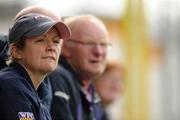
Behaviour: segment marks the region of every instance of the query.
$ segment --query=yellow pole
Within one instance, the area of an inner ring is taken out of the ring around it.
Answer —
[[[148,75],[149,71],[149,47],[148,40],[147,29],[144,17],[142,0],[127,0],[127,8],[124,17],[121,22],[121,28],[124,36],[126,49],[125,53],[126,59],[125,57],[127,68],[127,74],[125,100],[125,104],[123,120],[149,120],[150,118],[150,110],[149,97],[150,99],[149,92],[149,79]]]

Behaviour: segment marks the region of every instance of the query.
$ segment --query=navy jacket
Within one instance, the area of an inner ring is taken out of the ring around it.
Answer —
[[[94,87],[91,83],[90,88],[91,99],[87,99],[87,97],[82,88],[81,82],[78,78],[78,76],[75,71],[71,68],[63,57],[61,57],[61,61],[60,62],[61,66],[58,67],[49,77],[52,84],[53,94],[53,99],[52,103],[51,110],[52,119],[55,120],[103,120],[102,118],[103,114],[103,110],[102,110],[99,98],[96,96]]]
[[[45,98],[47,94],[45,93],[47,91],[42,91],[44,92],[41,96],[41,98],[37,95],[42,93],[37,93],[29,76],[25,69],[19,64],[14,62],[10,64],[10,66],[5,68],[0,71],[0,120],[19,120],[25,118],[29,118],[29,120],[51,120],[51,118],[47,107],[43,104],[42,103],[41,99],[43,96],[43,94]],[[45,85],[44,88],[42,83],[40,88],[39,91],[41,88],[45,89],[46,87]]]

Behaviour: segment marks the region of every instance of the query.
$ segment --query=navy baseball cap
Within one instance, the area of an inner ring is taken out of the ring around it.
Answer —
[[[14,43],[20,40],[21,40],[22,37],[28,37],[26,38],[33,37],[37,37],[42,35],[47,32],[49,32],[47,31],[53,27],[57,27],[56,28],[60,36],[60,38],[65,39],[65,40],[70,38],[71,33],[69,27],[64,23],[60,21],[55,21],[49,17],[41,14],[31,13],[23,16],[22,16],[15,20],[15,21],[12,27],[10,28],[8,38],[9,36],[9,43]]]

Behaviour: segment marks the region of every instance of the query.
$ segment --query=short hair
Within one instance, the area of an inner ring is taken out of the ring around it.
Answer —
[[[108,61],[106,65],[106,67],[103,73],[101,74],[103,75],[109,72],[110,71],[114,70],[118,70],[120,73],[122,77],[123,78],[124,78],[126,73],[125,69],[123,65],[116,61]]]

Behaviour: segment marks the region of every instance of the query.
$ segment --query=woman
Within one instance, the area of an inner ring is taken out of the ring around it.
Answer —
[[[121,97],[123,92],[124,86],[123,84],[125,71],[124,70],[123,66],[122,66],[117,62],[108,62],[106,67],[104,73],[100,76],[94,82],[98,93],[101,99],[101,101],[106,113],[107,113],[106,119],[111,120],[120,120],[121,115],[120,114],[120,110],[122,106],[121,107],[122,101],[122,97]]]
[[[0,119],[5,120],[15,120],[19,119],[38,120],[50,120],[51,118],[48,110],[41,102],[41,100],[37,92],[38,87],[42,84],[42,82],[47,74],[51,72],[56,68],[58,61],[63,42],[63,39],[66,39],[70,37],[70,32],[68,28],[64,23],[60,22],[55,22],[50,18],[46,16],[39,14],[32,13],[22,16],[15,20],[15,22],[11,28],[9,32],[9,49],[12,62],[11,62],[9,66],[4,69],[0,72],[0,112],[1,114]]]

